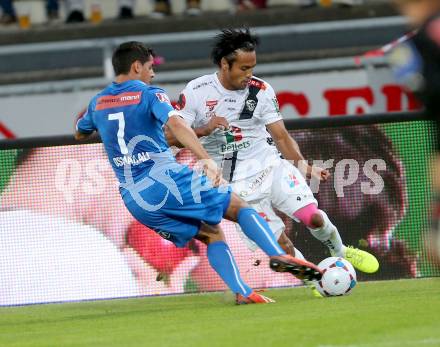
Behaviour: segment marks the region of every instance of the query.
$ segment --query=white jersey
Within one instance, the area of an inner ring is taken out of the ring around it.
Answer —
[[[216,73],[210,75],[206,75],[189,82],[181,94],[177,107],[188,124],[195,128],[205,126],[213,116],[226,117],[231,129],[225,131],[218,129],[209,135],[199,139],[211,157],[222,167],[224,177],[230,181],[234,181],[252,176],[260,172],[270,165],[274,159],[280,160],[277,149],[268,143],[269,134],[266,129],[266,125],[273,123],[282,119],[275,94],[273,89],[266,81],[253,77],[245,90],[226,90],[221,84]]]

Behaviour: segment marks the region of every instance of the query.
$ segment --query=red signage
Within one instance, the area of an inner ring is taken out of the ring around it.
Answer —
[[[7,128],[4,124],[0,122],[0,134],[4,135],[2,136],[8,139],[12,139],[16,137],[15,136],[13,132]]]

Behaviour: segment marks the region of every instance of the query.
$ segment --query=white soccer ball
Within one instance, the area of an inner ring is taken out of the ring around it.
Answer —
[[[323,272],[322,280],[316,282],[316,289],[325,297],[333,296],[349,295],[357,283],[356,277],[356,273],[352,265],[345,259],[338,257],[329,257],[320,262],[318,266]]]

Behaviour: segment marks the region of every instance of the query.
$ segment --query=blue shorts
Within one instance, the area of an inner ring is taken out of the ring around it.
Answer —
[[[182,170],[177,173],[170,172],[167,176],[173,180],[165,183],[156,182],[147,188],[137,193],[130,189],[121,188],[121,192],[125,205],[132,215],[141,223],[152,229],[164,238],[171,241],[178,247],[184,247],[188,241],[198,234],[202,222],[212,225],[219,224],[230,203],[231,193],[231,187],[207,188],[209,181],[206,177],[198,175],[186,166],[182,166]]]

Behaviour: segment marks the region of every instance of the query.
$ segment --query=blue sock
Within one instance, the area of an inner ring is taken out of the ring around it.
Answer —
[[[252,289],[242,280],[237,266],[228,245],[223,241],[218,241],[208,245],[207,250],[207,254],[210,264],[222,279],[234,293],[238,293],[246,297],[252,293]]]
[[[238,223],[245,234],[248,237],[253,241],[269,256],[274,256],[286,254],[279,245],[274,235],[267,222],[252,208],[247,207],[245,208],[241,208],[238,214]]]

